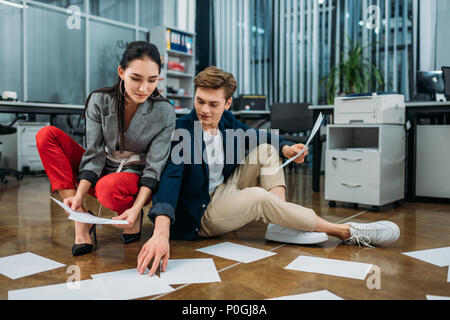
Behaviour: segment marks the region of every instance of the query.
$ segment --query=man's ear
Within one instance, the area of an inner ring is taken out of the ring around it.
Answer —
[[[225,109],[225,110],[229,110],[233,100],[233,98],[230,98],[227,102]]]

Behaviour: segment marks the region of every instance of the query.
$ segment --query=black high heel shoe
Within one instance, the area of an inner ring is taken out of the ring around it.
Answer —
[[[91,244],[74,244],[72,248],[72,252],[73,256],[80,256],[86,254],[87,254],[93,251],[95,245],[97,245],[96,225],[94,224],[91,228],[89,234],[93,234],[94,244],[94,245]],[[90,214],[94,215],[92,212],[88,211]]]
[[[141,236],[142,226],[144,212],[141,209],[140,216],[141,214],[140,222],[141,222],[140,226],[140,230],[138,233],[132,234],[126,234],[122,233],[121,237],[121,241],[123,244],[127,244],[135,242],[140,240]]]

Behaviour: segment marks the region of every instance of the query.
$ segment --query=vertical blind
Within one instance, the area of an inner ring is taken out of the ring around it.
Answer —
[[[417,0],[212,0],[214,9],[215,51],[217,66],[234,74],[238,83],[237,94],[263,94],[268,96],[268,103],[279,102],[306,102],[314,104],[325,103],[325,82],[322,81],[334,66],[348,57],[350,43],[363,45],[363,57],[376,67],[384,81],[384,90],[402,93],[409,99],[416,69],[415,40],[417,36],[412,22],[417,12]]]

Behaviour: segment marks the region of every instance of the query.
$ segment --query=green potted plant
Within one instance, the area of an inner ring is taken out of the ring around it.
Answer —
[[[341,52],[341,58],[339,64],[330,69],[330,73],[323,78],[321,82],[326,82],[325,91],[327,103],[333,106],[335,97],[350,94],[367,92],[372,91],[376,92],[384,86],[384,82],[379,72],[374,64],[371,64],[369,59],[363,57],[364,48],[359,42],[353,43],[348,36],[347,39],[349,43],[348,55],[346,58]]]

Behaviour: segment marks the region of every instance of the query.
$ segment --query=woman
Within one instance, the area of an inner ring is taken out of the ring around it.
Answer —
[[[50,181],[53,192],[57,191],[66,205],[75,211],[86,212],[83,202],[87,194],[96,197],[102,205],[118,213],[119,217],[113,219],[127,220],[130,224],[123,227],[122,242],[126,244],[140,239],[143,212],[142,207],[150,203],[152,194],[156,193],[161,173],[169,156],[171,135],[175,127],[175,112],[168,100],[162,97],[157,88],[161,67],[160,55],[155,45],[143,40],[129,43],[124,53],[118,69],[118,82],[114,86],[96,90],[87,97],[85,112],[87,149],[85,150],[62,131],[52,126],[41,129],[36,136],[38,150],[43,164]],[[91,252],[96,242],[95,226],[83,223],[75,222],[75,243],[72,248],[73,255],[78,256]],[[93,232],[94,239],[90,238]]]

